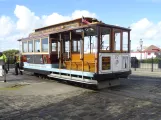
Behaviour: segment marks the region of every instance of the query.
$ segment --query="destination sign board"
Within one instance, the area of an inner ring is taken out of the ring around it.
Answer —
[[[102,70],[109,70],[111,68],[110,61],[111,63],[110,57],[102,57]]]

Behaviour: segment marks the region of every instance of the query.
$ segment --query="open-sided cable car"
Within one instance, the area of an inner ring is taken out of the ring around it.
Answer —
[[[32,33],[26,38],[20,39],[22,56],[23,67],[25,71],[29,71],[34,73],[64,80],[82,83],[95,85],[100,87],[101,83],[106,86],[111,86],[115,85],[119,82],[119,78],[127,78],[131,74],[130,63],[130,33],[131,29],[107,24],[92,18],[87,17],[85,18],[81,18],[70,21],[57,24],[36,29],[34,33]]]

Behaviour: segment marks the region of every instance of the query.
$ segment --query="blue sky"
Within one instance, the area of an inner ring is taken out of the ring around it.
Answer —
[[[52,24],[58,21],[63,20],[68,20],[68,18],[73,18],[72,14],[78,9],[80,12],[77,11],[76,14],[82,13],[82,14],[86,13],[90,14],[95,13],[98,19],[108,24],[112,24],[127,27],[131,26],[132,32],[131,30],[132,47],[137,49],[140,38],[144,39],[144,45],[147,46],[152,44],[156,45],[160,45],[161,48],[161,19],[160,13],[161,9],[161,0],[38,0],[0,0],[0,47],[2,50],[2,46],[13,47],[13,45],[8,46],[8,42],[12,41],[15,41],[26,34],[27,34],[37,27],[44,25]],[[46,17],[45,19],[41,19],[44,14]],[[83,12],[84,9],[87,12]],[[34,12],[34,15],[31,13]]]
[[[124,26],[127,26],[133,22],[135,22],[139,20],[140,19],[145,17],[154,22],[158,22],[161,18],[159,14],[161,10],[161,2],[156,2],[152,0],[38,0],[40,1],[34,0],[0,0],[0,15],[6,15],[10,16],[14,19],[16,19],[13,12],[15,8],[16,5],[23,5],[27,7],[32,11],[34,11],[36,15],[40,16],[43,15],[47,15],[56,12],[63,15],[67,15],[71,13],[75,10],[88,10],[88,11],[96,13],[97,16],[102,20],[111,24],[120,24]]]

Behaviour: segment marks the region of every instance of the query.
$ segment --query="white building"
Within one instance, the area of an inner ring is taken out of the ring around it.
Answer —
[[[152,45],[148,47],[141,52],[142,51],[131,52],[131,57],[135,57],[140,60],[141,59],[146,59],[154,57],[152,58],[154,58],[160,55],[161,55],[161,49],[153,45]]]

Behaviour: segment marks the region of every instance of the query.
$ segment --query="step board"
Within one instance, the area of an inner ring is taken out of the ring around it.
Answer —
[[[64,75],[57,74],[51,73],[52,74],[48,75],[48,77],[59,78],[57,79],[62,79],[70,81],[83,83],[90,84],[98,85],[96,84],[98,84],[97,80],[85,79],[80,78],[76,77],[75,77]]]

